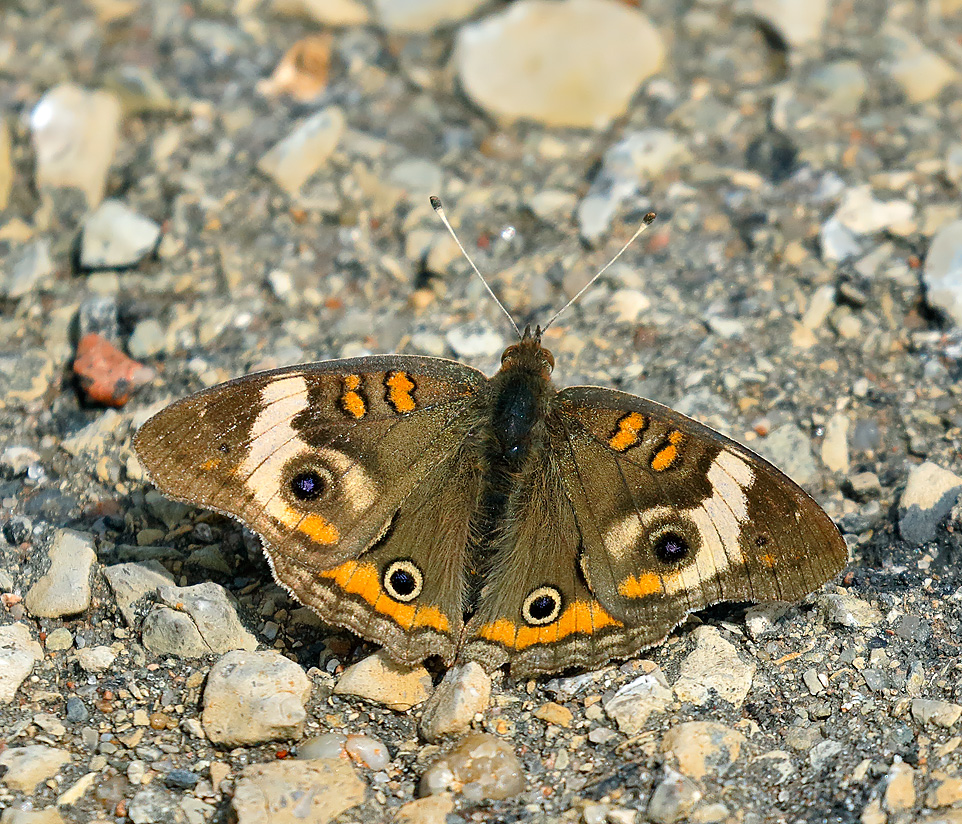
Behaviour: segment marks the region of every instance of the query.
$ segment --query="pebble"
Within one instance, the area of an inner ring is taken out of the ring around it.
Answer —
[[[962,328],[962,219],[946,224],[937,231],[931,242],[925,261],[922,279],[925,287],[925,297],[929,306],[943,313],[957,328]]]
[[[334,694],[355,696],[396,711],[403,712],[425,702],[432,694],[432,680],[426,669],[421,665],[411,668],[402,666],[391,660],[384,651],[380,650],[344,670],[334,687]]]
[[[311,683],[300,666],[274,651],[252,652],[236,650],[223,655],[211,668],[204,691],[202,721],[206,735],[213,743],[234,746],[263,743],[267,741],[300,738],[307,715],[305,705],[311,694]]]
[[[914,207],[906,200],[881,201],[875,198],[869,183],[847,189],[834,216],[841,225],[856,235],[868,235],[903,225],[910,221],[914,215]]]
[[[692,634],[695,641],[695,647],[682,663],[678,678],[673,688],[675,695],[679,700],[696,704],[706,704],[719,698],[737,707],[741,706],[750,690],[756,669],[754,662],[744,659],[733,644],[726,639],[716,627],[704,625],[696,628]]]
[[[127,348],[130,355],[136,360],[151,358],[164,351],[166,344],[165,332],[159,321],[153,318],[147,318],[137,323],[128,340]]]
[[[921,724],[933,724],[940,727],[949,728],[955,725],[962,717],[962,705],[938,700],[916,698],[912,700],[911,709],[912,717]]]
[[[85,221],[81,237],[80,254],[80,265],[85,269],[127,269],[135,266],[155,249],[160,237],[161,230],[158,224],[134,211],[121,201],[107,198]]]
[[[84,193],[88,206],[95,207],[101,200],[105,190],[107,175],[118,145],[121,114],[120,103],[114,95],[103,91],[88,91],[68,82],[51,88],[37,103],[30,114],[30,125],[33,145],[36,156],[36,184],[38,189],[66,187],[77,188]]]
[[[487,733],[474,733],[469,735],[453,750],[434,762],[424,774],[420,782],[420,792],[425,795],[433,795],[450,791],[462,796],[466,801],[476,803],[510,798],[524,791],[524,768],[508,742]]]
[[[257,90],[266,96],[277,96],[288,95],[295,100],[302,103],[309,103],[317,99],[328,85],[331,57],[331,37],[329,33],[317,35],[308,35],[295,42],[284,55],[269,78],[258,83]]]
[[[316,113],[301,123],[286,137],[269,150],[258,162],[258,169],[272,179],[289,195],[295,196],[304,184],[329,160],[341,139],[346,127],[346,120],[343,111],[339,107],[331,106]]]
[[[648,820],[657,824],[673,824],[686,818],[702,797],[702,793],[692,779],[668,767],[664,767],[664,776],[656,786],[648,804],[647,811]]]
[[[424,706],[419,727],[420,733],[426,741],[434,742],[446,735],[458,734],[467,730],[477,715],[485,712],[489,706],[491,694],[491,678],[477,662],[469,662],[449,669]]]
[[[66,824],[56,807],[50,807],[40,810],[22,810],[11,807],[5,810],[0,817],[1,824]],[[102,824],[98,820],[97,824]]]
[[[30,614],[35,617],[54,618],[79,614],[87,610],[91,601],[91,577],[97,561],[93,540],[89,535],[72,530],[62,529],[57,531],[47,552],[49,568],[28,591],[23,602]]]
[[[738,759],[746,740],[742,734],[720,723],[709,721],[690,721],[674,726],[662,737],[661,750],[671,757],[679,771],[688,777],[699,780],[709,775],[715,777],[722,776]]]
[[[771,750],[753,759],[750,766],[751,773],[757,776],[765,784],[785,784],[796,772],[790,753],[783,750]]]
[[[848,435],[851,425],[850,419],[844,413],[836,413],[827,422],[821,448],[821,457],[823,464],[831,471],[846,474],[850,471],[850,457],[848,443]]]
[[[448,792],[414,800],[403,805],[398,809],[394,820],[395,824],[447,824],[449,814],[454,813],[454,799]]]
[[[30,674],[35,664],[43,659],[43,651],[39,643],[32,638],[30,630],[26,624],[14,623],[0,627],[0,703],[11,703],[19,687]]]
[[[106,339],[92,332],[80,339],[72,370],[77,377],[81,388],[90,400],[107,406],[120,407],[127,403],[136,389],[152,381],[155,376],[155,371],[128,357]]]
[[[883,618],[882,614],[877,609],[867,602],[847,593],[834,594],[830,593],[824,593],[818,596],[817,602],[819,610],[830,623],[851,628],[863,628],[873,626],[881,622]]]
[[[374,9],[377,20],[381,27],[392,33],[407,34],[427,34],[440,27],[452,25],[468,18],[483,6],[487,4],[487,0],[374,0]]]
[[[114,597],[127,625],[133,627],[138,626],[140,622],[134,605],[148,594],[156,591],[159,587],[174,584],[173,576],[157,561],[150,560],[138,563],[125,563],[109,566],[104,569],[104,575],[113,592]]]
[[[19,747],[11,747],[0,753],[0,779],[8,788],[28,794],[33,793],[39,784],[57,775],[63,765],[71,763],[70,753],[64,750],[38,744]]]
[[[846,227],[836,218],[832,216],[821,225],[819,237],[822,259],[827,262],[842,262],[861,255],[863,247],[853,232]]]
[[[653,128],[629,133],[605,152],[601,166],[585,196],[578,205],[577,214],[581,237],[591,244],[609,232],[612,220],[623,203],[636,198],[642,186],[665,175],[690,159],[690,154],[681,136],[670,130]]]
[[[174,794],[157,784],[153,784],[136,792],[127,806],[127,818],[134,824],[154,824],[161,821],[176,821],[179,817],[174,815],[175,799]]]
[[[455,59],[460,84],[469,98],[496,119],[511,121],[519,119],[533,120],[547,125],[602,129],[623,114],[642,82],[660,70],[666,50],[658,31],[641,12],[613,0],[520,0],[480,21],[462,26],[458,32]]]
[[[8,262],[0,270],[0,297],[11,299],[18,299],[33,292],[54,274],[55,268],[50,251],[49,239],[41,238],[25,246]]]
[[[112,665],[117,656],[116,651],[109,646],[97,645],[99,646],[88,647],[78,650],[77,655],[78,662],[83,670],[90,673],[99,673],[108,670]]]
[[[767,23],[778,32],[790,47],[798,49],[815,44],[821,41],[830,10],[830,0],[750,0],[748,5],[751,12]]]
[[[212,653],[220,654],[233,650],[254,651],[257,646],[257,638],[242,625],[237,614],[237,604],[232,595],[221,586],[210,581],[190,587],[160,586],[157,590],[158,603],[145,618],[143,630],[143,644],[157,654],[170,654],[182,657],[197,657]]]
[[[962,478],[932,462],[927,461],[913,467],[910,471],[906,486],[899,503],[899,531],[904,540],[915,547],[934,539],[940,523],[949,513],[962,494]]]
[[[618,689],[613,696],[604,702],[603,709],[607,716],[616,722],[620,731],[629,735],[633,735],[641,731],[652,714],[663,712],[671,703],[674,697],[664,674],[660,668],[655,667],[652,671],[638,677]]]
[[[65,719],[70,723],[82,723],[88,720],[89,716],[89,712],[86,706],[81,699],[76,696],[71,696],[66,699],[65,706]]]
[[[0,355],[0,377],[3,387],[3,399],[7,406],[21,406],[28,407],[40,400],[50,391],[55,379],[57,367],[53,360],[42,350],[28,349],[19,355]]]
[[[926,805],[932,808],[962,807],[962,776],[951,776],[937,780],[929,790],[926,796]]]
[[[905,812],[913,809],[916,803],[915,776],[915,770],[909,765],[897,759],[892,765],[885,779],[885,788],[883,798],[883,806],[889,813],[896,813]]]
[[[845,749],[841,743],[832,739],[826,739],[814,745],[808,752],[809,762],[815,771],[821,771],[825,765]]]
[[[485,323],[475,322],[476,323],[461,324],[448,331],[445,336],[445,340],[459,358],[466,359],[495,358],[504,350],[504,337]]]
[[[370,12],[360,0],[273,0],[273,10],[278,13],[298,17],[308,17],[325,26],[335,28],[366,25],[370,20]]]
[[[44,641],[44,648],[46,652],[55,652],[70,649],[73,645],[74,641],[73,634],[66,627],[61,627],[49,633]]]
[[[348,761],[341,759],[324,759],[308,760],[290,759],[248,766],[238,776],[231,804],[232,811],[238,824],[325,824],[346,811],[362,803],[364,799],[365,785],[357,776]]]
[[[574,716],[571,710],[564,706],[555,702],[547,702],[534,710],[533,716],[550,724],[566,728],[570,726]]]
[[[888,58],[883,66],[892,80],[900,87],[909,103],[919,103],[934,100],[950,85],[959,82],[960,72],[943,57],[926,47],[915,35],[896,25],[889,23],[882,32]]]
[[[816,482],[818,475],[818,471],[813,454],[811,439],[797,425],[789,423],[781,426],[774,430],[765,438],[757,442],[757,450],[765,457],[800,485],[804,486]]]

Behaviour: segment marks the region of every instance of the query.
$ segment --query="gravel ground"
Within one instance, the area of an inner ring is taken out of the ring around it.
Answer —
[[[962,196],[962,5],[956,0],[916,2],[519,0],[515,3],[408,0],[87,0],[0,3],[0,804],[4,824],[72,822],[668,822],[962,822]],[[323,626],[273,581],[256,539],[226,518],[169,501],[151,488],[130,446],[136,428],[173,398],[256,369],[382,351],[449,356],[492,372],[512,332],[439,224],[426,199],[434,193],[518,323],[543,322],[619,249],[651,208],[659,219],[549,333],[560,383],[603,383],[660,401],[716,427],[768,457],[807,488],[839,525],[852,552],[848,570],[801,605],[729,606],[694,615],[659,647],[597,671],[522,682],[470,666],[402,671],[350,634]]]

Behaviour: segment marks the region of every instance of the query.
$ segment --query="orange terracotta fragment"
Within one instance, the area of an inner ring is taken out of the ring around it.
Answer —
[[[127,403],[135,390],[140,386],[152,380],[155,374],[154,370],[130,358],[99,334],[89,333],[80,340],[73,368],[81,389],[90,400],[107,406],[120,407]]]

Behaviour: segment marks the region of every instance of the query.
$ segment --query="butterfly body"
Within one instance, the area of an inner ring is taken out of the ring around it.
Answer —
[[[166,494],[234,516],[261,536],[276,579],[324,619],[383,645],[394,659],[411,664],[435,655],[447,662],[475,659],[491,670],[506,663],[520,676],[604,663],[658,642],[690,612],[720,601],[799,600],[837,573],[848,559],[844,542],[829,518],[809,496],[770,464],[724,436],[649,400],[597,387],[556,388],[550,377],[555,362],[536,333],[505,350],[500,371],[490,378],[455,361],[395,355],[323,362],[247,376],[176,402],[143,425],[134,444],[151,477]]]

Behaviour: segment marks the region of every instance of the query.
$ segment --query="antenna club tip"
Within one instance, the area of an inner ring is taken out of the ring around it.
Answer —
[[[430,204],[435,211],[441,210],[442,206],[441,201],[439,197],[435,195],[430,195],[429,200]]]
[[[646,225],[650,225],[656,218],[656,213],[653,211],[649,211],[644,217],[642,222]]]

